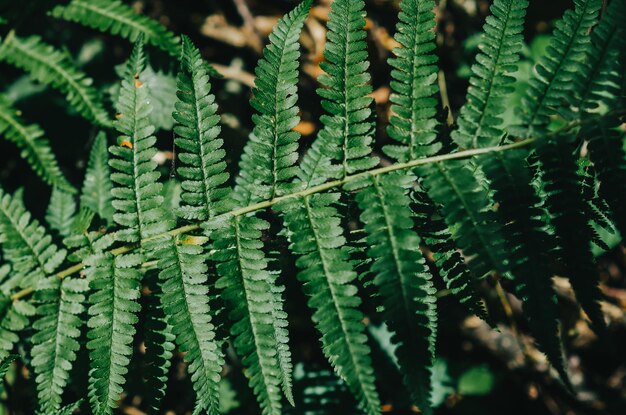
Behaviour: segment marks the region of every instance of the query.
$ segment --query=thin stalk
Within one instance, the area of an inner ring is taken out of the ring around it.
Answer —
[[[332,181],[289,194],[249,205],[211,218],[211,222],[216,222],[229,217],[236,217],[268,208],[274,205],[291,199],[303,197],[340,187],[359,179],[370,176],[374,177],[396,171],[410,169],[423,165],[453,160],[469,158],[494,152],[498,152],[521,148],[528,146],[539,139],[544,139],[564,133],[584,124],[595,122],[600,118],[608,116],[625,115],[626,109],[619,109],[600,116],[573,122],[562,128],[539,138],[529,138],[509,144],[466,150],[452,153],[417,159],[402,163],[398,163],[347,176],[341,179]],[[204,222],[181,226],[166,233],[172,236],[182,235],[200,229]],[[56,276],[61,279],[79,272],[84,268],[84,263],[78,263],[57,273]],[[137,248],[141,244],[132,244],[119,247],[109,251],[115,256],[130,252]],[[19,300],[34,292],[33,287],[27,287],[10,296],[13,301]],[[142,243],[148,242],[163,237],[164,233],[144,239]]]

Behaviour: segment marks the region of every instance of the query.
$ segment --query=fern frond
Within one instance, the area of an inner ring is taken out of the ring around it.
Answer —
[[[10,33],[4,40],[0,47],[0,61],[5,61],[29,73],[32,78],[44,84],[49,85],[63,93],[73,109],[86,119],[104,127],[111,125],[108,114],[102,104],[98,91],[92,85],[92,79],[78,69],[65,54],[57,50],[53,47],[43,42],[40,37],[34,35],[27,38],[21,38]]]
[[[281,302],[280,295],[272,290],[275,278],[268,269],[268,262],[262,249],[261,233],[269,227],[269,223],[253,216],[241,217],[237,216],[228,219],[212,232],[213,246],[212,258],[217,262],[217,271],[220,276],[215,287],[222,290],[222,297],[229,310],[229,318],[233,323],[229,329],[234,340],[234,346],[244,365],[246,374],[264,414],[281,414],[280,389],[289,379],[282,373],[279,358],[280,343],[287,340],[277,337],[274,307],[277,302]],[[286,316],[282,314],[281,319],[286,320]]]
[[[181,217],[188,220],[206,220],[225,210],[224,200],[230,191],[224,184],[229,178],[226,171],[225,152],[222,148],[223,140],[218,137],[220,130],[214,94],[210,94],[211,86],[206,64],[202,59],[199,51],[186,36],[183,36],[183,50],[181,68],[178,77],[178,98],[173,116],[177,123],[174,127],[175,139],[180,165],[177,169],[177,173],[182,179],[181,207],[176,213]]]
[[[300,55],[299,44],[300,33],[311,6],[311,0],[305,0],[278,21],[269,37],[270,43],[264,48],[263,57],[257,64],[254,94],[251,104],[256,111],[253,116],[254,128],[241,156],[239,173],[233,193],[233,199],[241,206],[282,195],[294,188],[292,181],[298,169],[294,165],[298,158],[298,142],[300,134],[292,130],[299,122],[297,102],[297,90],[299,59]],[[293,406],[291,353],[288,344],[287,316],[284,311],[283,286],[277,283],[278,272],[271,271],[269,266],[270,262],[259,248],[257,254],[263,271],[258,277],[264,277],[270,295],[268,299],[274,338],[276,342],[275,358],[279,369],[279,382],[287,399]],[[259,218],[247,218],[248,223],[252,224],[249,231],[257,232],[270,225]],[[262,242],[258,241],[259,247],[263,246]],[[245,255],[243,248],[239,253]],[[244,279],[250,277],[243,275]]]
[[[38,125],[34,124],[26,125],[24,121],[20,116],[20,111],[12,107],[8,100],[5,96],[0,95],[0,135],[13,142],[22,150],[21,157],[25,159],[34,171],[47,183],[71,193],[75,192],[74,188],[65,178],[58,165],[56,158],[52,152],[48,140],[44,137],[44,133]]]
[[[143,41],[139,40],[135,46],[128,61],[121,84],[121,89],[117,106],[118,113],[115,127],[120,134],[117,145],[112,146],[108,149],[114,157],[108,162],[114,171],[111,176],[114,186],[111,192],[114,199],[112,203],[117,212],[113,216],[114,221],[124,228],[117,232],[118,240],[126,242],[137,242],[166,232],[173,227],[171,222],[164,218],[161,207],[163,203],[162,184],[158,182],[160,174],[157,170],[157,164],[152,158],[156,154],[154,128],[149,119],[150,107],[148,87],[141,80],[141,74],[145,66],[145,56],[143,50]]]
[[[608,106],[620,95],[621,73],[620,63],[623,58],[626,41],[625,31],[622,24],[626,19],[626,2],[611,1],[603,13],[600,21],[591,34],[591,47],[584,61],[586,75],[583,79],[584,83],[575,86],[580,98],[579,105],[585,114],[597,111],[602,103]]]
[[[380,413],[380,403],[374,382],[374,373],[370,356],[370,350],[366,343],[365,327],[362,322],[363,316],[358,308],[361,302],[355,284],[357,277],[350,259],[337,210],[333,205],[339,200],[339,193],[319,194],[296,198],[277,207],[283,214],[289,232],[290,250],[298,256],[296,264],[300,270],[297,277],[304,285],[304,290],[309,298],[308,305],[314,310],[313,320],[322,337],[323,352],[333,367],[348,386],[366,412],[371,415]]]
[[[19,333],[26,328],[30,326],[30,318],[36,314],[36,307],[26,301],[12,301],[10,297],[0,293],[0,359],[4,359],[13,352],[15,344],[20,341]]]
[[[79,400],[62,408],[58,410],[53,413],[55,415],[72,415],[81,407],[83,403],[82,399]]]
[[[219,388],[220,374],[224,361],[220,343],[216,338],[216,329],[212,321],[207,284],[208,268],[206,264],[206,255],[198,237],[186,237],[179,240],[169,238],[161,243],[162,248],[158,251],[160,273],[159,277],[162,290],[161,298],[164,310],[181,352],[185,353],[184,359],[189,364],[188,368],[199,405],[208,413],[217,413],[219,398]]]
[[[570,136],[558,136],[552,139],[539,140],[536,145],[536,151],[543,170],[542,175],[542,186],[546,196],[545,203],[550,215],[550,221],[555,231],[558,247],[558,254],[565,268],[565,273],[569,278],[578,300],[590,318],[595,330],[604,330],[605,326],[603,313],[598,302],[602,297],[598,284],[598,276],[590,244],[592,240],[594,233],[587,216],[589,208],[582,196],[582,179],[579,175],[574,146]]]
[[[521,115],[522,124],[520,134],[526,137],[531,137],[543,132],[547,129],[550,120],[550,116],[555,114],[564,101],[571,101],[573,92],[570,86],[583,76],[586,71],[583,63],[590,48],[590,39],[589,32],[595,23],[603,0],[574,0],[575,6],[574,10],[567,10],[562,19],[556,23],[553,36],[545,54],[535,66],[535,76],[531,78],[526,94],[522,102],[524,110]]]
[[[435,290],[423,256],[419,248],[420,238],[413,230],[412,212],[408,192],[414,181],[414,177],[400,173],[393,173],[382,176],[371,176],[371,184],[358,192],[357,201],[362,212],[360,217],[368,234],[368,256],[374,260],[371,269],[375,275],[373,282],[377,288],[377,293],[383,306],[383,315],[390,329],[394,334],[392,341],[397,344],[396,353],[405,382],[415,402],[423,413],[430,413],[430,368],[434,354],[437,321]]]
[[[80,201],[82,207],[88,208],[102,219],[109,223],[113,222],[113,215],[114,211],[112,203],[111,191],[112,187],[107,144],[107,138],[105,132],[100,132],[93,143],[81,192]]]
[[[434,97],[438,90],[437,83],[437,57],[434,52],[435,48],[434,13],[435,3],[431,0],[403,0],[400,4],[399,22],[396,27],[395,40],[402,46],[393,50],[395,56],[387,61],[394,68],[391,72],[392,79],[390,86],[393,92],[390,97],[392,115],[387,130],[390,137],[399,143],[399,145],[388,145],[383,148],[387,155],[402,162],[435,154],[441,146],[436,142],[436,130],[437,122],[435,118],[437,101]]]
[[[40,304],[37,308],[38,319],[34,322],[33,327],[35,333],[32,338],[33,346],[31,353],[32,357],[32,365],[35,372],[40,410],[42,414],[53,413],[61,408],[63,392],[69,381],[69,373],[76,358],[76,353],[80,346],[77,340],[80,335],[82,323],[80,314],[84,311],[85,292],[88,288],[87,280],[69,277],[61,280],[54,275],[43,281],[38,288],[35,299]]]
[[[522,33],[525,13],[528,6],[528,0],[495,0],[490,9],[492,14],[488,16],[483,27],[483,36],[479,45],[479,52],[476,58],[476,62],[472,67],[472,75],[466,99],[466,104],[462,107],[458,121],[458,129],[452,133],[452,138],[462,148],[468,148],[487,147],[497,145],[501,140],[503,133],[500,127],[503,121],[501,115],[506,110],[506,98],[514,89],[515,78],[511,74],[517,70],[517,63],[523,43],[523,37]]]
[[[180,57],[180,39],[156,21],[150,18],[136,13],[131,6],[125,4],[118,0],[72,0],[69,4],[56,6],[51,12],[52,16],[84,25],[103,32],[109,32],[127,39],[134,43],[142,36],[147,42],[161,49],[175,57]]]
[[[298,98],[297,91],[299,57],[299,41],[300,33],[311,6],[312,0],[305,0],[289,13],[279,20],[270,35],[270,42],[263,51],[263,57],[258,63],[256,69],[255,87],[253,91],[254,96],[250,103],[257,112],[252,118],[255,126],[242,154],[235,193],[244,205],[250,201],[268,200],[286,193],[293,187],[292,180],[298,171],[294,165],[298,158],[298,141],[301,135],[292,129],[299,123],[298,108],[296,104]]]
[[[163,307],[174,332],[179,349],[186,352],[185,358],[197,398],[196,410],[218,413],[220,372],[224,362],[222,351],[222,339],[218,338],[212,316],[215,312],[208,301],[217,294],[209,291],[209,272],[206,261],[208,255],[204,247],[204,237],[189,235],[182,238],[169,238],[163,241],[159,252],[160,284],[163,291]],[[210,94],[211,86],[206,64],[202,59],[199,51],[188,38],[184,36],[181,70],[178,76],[178,99],[174,116],[177,123],[174,128],[180,164],[176,171],[183,180],[180,206],[176,211],[177,216],[185,220],[208,220],[227,210],[232,202],[228,197],[231,190],[224,184],[228,180],[222,139],[218,138],[220,129],[214,95]]]
[[[55,187],[52,192],[46,215],[46,221],[51,228],[59,232],[60,236],[68,236],[74,219],[74,215],[76,212],[76,203],[73,195]]]
[[[426,246],[432,251],[434,261],[438,271],[446,286],[465,308],[471,313],[492,324],[476,287],[477,281],[473,276],[463,257],[456,246],[445,220],[439,215],[438,208],[425,191],[418,189],[411,193],[412,206],[416,219],[416,230]]]
[[[3,249],[3,257],[12,264],[12,287],[34,287],[47,276],[52,274],[65,258],[66,251],[57,247],[52,241],[51,237],[36,219],[32,219],[31,215],[25,208],[20,198],[14,195],[5,194],[0,188],[0,243]]]
[[[506,274],[506,253],[500,227],[490,208],[490,202],[487,192],[478,181],[474,173],[466,162],[460,161],[439,162],[418,169],[423,180],[423,184],[432,200],[441,207],[441,212],[449,228],[452,232],[453,238],[468,260],[469,267],[477,277],[481,277],[494,270]]]
[[[142,262],[142,256],[134,254],[121,255],[114,257],[109,253],[96,253],[86,260],[87,267],[85,271],[90,281],[90,287],[93,291],[89,298],[90,305],[87,337],[91,366],[89,373],[89,398],[94,415],[111,415],[121,395],[132,353],[132,343],[138,318],[140,290],[141,273],[138,269]]]
[[[620,121],[615,119],[599,123],[591,127],[588,132],[589,142],[588,148],[590,157],[593,162],[600,184],[598,191],[600,195],[610,206],[615,224],[622,236],[626,235],[626,153],[624,149],[625,137],[623,131],[619,130]]]
[[[317,79],[323,87],[316,90],[322,99],[321,104],[327,113],[319,119],[324,125],[311,149],[304,156],[298,176],[300,180],[308,186],[319,184],[330,178],[338,178],[371,168],[378,164],[378,160],[370,155],[374,124],[371,120],[372,116],[371,106],[373,99],[369,95],[372,91],[368,69],[369,65],[366,38],[364,0],[335,0],[331,5],[329,17],[326,47],[324,51],[325,62],[319,64],[325,73]]]
[[[144,360],[144,398],[149,413],[154,414],[159,413],[166,393],[170,369],[172,364],[173,350],[175,349],[173,327],[168,320],[163,303],[164,294],[157,282],[157,274],[151,269],[145,277],[146,285],[150,290],[150,296],[146,298],[144,310],[146,317],[144,328],[145,355]]]
[[[516,283],[516,290],[523,302],[523,309],[539,346],[546,354],[566,383],[568,378],[565,371],[559,337],[558,312],[556,297],[551,278],[552,274],[548,266],[547,253],[554,250],[553,242],[546,231],[539,198],[531,184],[531,173],[526,164],[527,152],[520,150],[480,157],[479,161],[494,190],[493,197],[498,206],[497,214],[504,225],[502,231],[506,239],[510,271]]]
[[[5,375],[8,370],[13,363],[14,362],[19,359],[19,355],[15,354],[12,354],[7,356],[3,358],[2,359],[0,363],[0,378],[4,378]]]

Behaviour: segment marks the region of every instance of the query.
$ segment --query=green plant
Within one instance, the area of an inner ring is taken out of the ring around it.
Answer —
[[[433,279],[440,277],[468,310],[489,321],[477,285],[491,273],[512,281],[538,345],[571,389],[561,350],[555,295],[551,278],[560,263],[598,334],[605,330],[591,249],[599,199],[609,220],[624,234],[626,159],[620,122],[625,114],[623,68],[625,2],[612,0],[600,19],[601,0],[581,0],[558,22],[545,56],[539,61],[525,98],[519,126],[503,128],[507,98],[513,93],[527,1],[495,0],[485,25],[464,108],[450,137],[440,120],[432,0],[402,0],[392,66],[392,113],[388,133],[395,143],[382,148],[392,163],[383,167],[371,151],[376,130],[372,104],[363,0],[334,0],[331,10],[319,94],[325,113],[319,135],[299,160],[298,91],[299,36],[312,2],[306,0],[278,22],[256,70],[253,128],[231,188],[211,80],[215,74],[188,37],[179,38],[117,1],[75,0],[50,14],[131,39],[136,44],[123,72],[114,122],[89,78],[39,37],[20,38],[11,30],[0,44],[0,59],[29,73],[34,79],[66,94],[72,109],[103,130],[95,140],[78,200],[73,186],[64,178],[39,126],[26,126],[7,98],[0,98],[0,133],[23,149],[22,155],[42,178],[54,187],[47,217],[50,232],[25,209],[19,193],[0,192],[0,233],[2,239],[0,356],[6,358],[18,347],[34,372],[40,413],[70,413],[79,406],[98,415],[113,413],[124,391],[142,304],[146,303],[145,342],[150,408],[157,411],[166,386],[172,351],[176,345],[184,354],[197,400],[195,413],[218,414],[220,381],[226,343],[232,344],[264,415],[284,412],[283,396],[293,406],[292,361],[279,260],[267,237],[287,240],[326,357],[366,414],[380,414],[381,408],[359,292],[361,285],[373,287],[373,300],[392,334],[396,360],[413,402],[425,413],[431,413],[430,373],[434,358],[438,310]],[[144,42],[180,58],[174,119],[177,176],[181,187],[180,205],[170,212],[155,159],[156,145]],[[90,368],[85,402],[63,407],[71,367],[83,348],[89,350]],[[363,239],[347,237],[348,220],[357,220]],[[438,274],[428,268],[422,247],[430,248]],[[116,134],[118,140],[106,150],[107,137]],[[579,159],[588,162],[589,171],[581,172]],[[360,216],[348,218],[355,202]],[[279,235],[268,218],[281,222]],[[589,152],[580,152],[581,144],[589,142]]]

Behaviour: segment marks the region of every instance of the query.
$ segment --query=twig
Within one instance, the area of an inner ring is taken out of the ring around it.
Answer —
[[[448,126],[454,125],[454,118],[452,114],[452,111],[448,94],[445,74],[443,70],[439,70],[438,75],[438,84],[443,107],[448,109],[447,122]]]
[[[251,45],[256,49],[258,53],[261,53],[263,48],[263,42],[260,33],[259,33],[255,24],[254,18],[247,5],[245,0],[233,0],[238,12],[243,19],[244,27],[248,33],[251,38],[249,40]]]
[[[212,66],[222,75],[226,78],[238,81],[245,85],[249,86],[251,88],[255,86],[255,76],[252,74],[240,68],[213,63]]]

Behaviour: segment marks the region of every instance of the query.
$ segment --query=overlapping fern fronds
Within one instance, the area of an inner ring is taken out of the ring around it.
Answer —
[[[591,45],[589,33],[596,20],[602,4],[602,0],[575,0],[575,9],[566,11],[562,19],[555,24],[554,32],[546,53],[535,66],[536,76],[531,79],[523,101],[522,124],[514,131],[525,137],[532,137],[545,132],[550,121],[549,117],[555,114],[564,101],[570,100],[576,91],[570,86],[578,84],[577,80],[585,76],[584,62]]]
[[[39,36],[34,35],[26,38],[22,38],[10,32],[0,45],[0,61],[5,61],[27,72],[34,80],[50,86],[65,94],[70,106],[82,116],[88,120],[104,127],[110,126],[111,122],[108,114],[102,103],[98,90],[93,87],[93,80],[75,66],[66,54],[43,42]]]
[[[276,23],[258,66],[252,100],[254,128],[239,163],[239,175],[230,180],[215,95],[211,92],[212,70],[187,36],[179,40],[157,23],[139,15],[119,1],[75,0],[56,7],[52,14],[137,41],[122,76],[115,126],[120,137],[108,150],[105,131],[95,137],[79,199],[63,177],[38,128],[26,127],[8,102],[0,101],[0,131],[23,148],[25,157],[54,188],[46,218],[54,236],[70,250],[69,256],[23,206],[21,191],[8,195],[0,189],[0,241],[4,266],[0,266],[0,359],[17,350],[30,352],[41,414],[69,414],[82,404],[63,402],[72,368],[82,345],[89,351],[88,396],[92,414],[111,415],[126,395],[138,344],[146,347],[139,365],[148,395],[142,405],[156,413],[164,400],[175,347],[182,353],[196,397],[194,413],[219,414],[221,377],[227,358],[243,371],[264,415],[280,415],[301,395],[292,381],[293,368],[282,274],[275,246],[286,237],[325,357],[341,380],[325,387],[351,391],[363,413],[379,415],[382,411],[367,326],[370,316],[359,291],[372,293],[379,319],[389,328],[397,365],[413,401],[422,413],[432,413],[430,385],[439,314],[434,280],[439,277],[470,311],[493,323],[480,302],[486,274],[510,279],[539,346],[566,383],[568,376],[561,349],[558,310],[551,276],[556,268],[570,278],[577,298],[600,336],[604,326],[591,243],[601,244],[590,221],[610,226],[610,217],[624,233],[624,199],[626,175],[623,122],[623,31],[618,22],[626,14],[624,2],[613,0],[590,36],[601,0],[575,0],[575,7],[557,24],[553,40],[532,77],[520,126],[506,132],[502,121],[521,47],[523,20],[528,1],[494,0],[457,128],[448,136],[438,107],[433,0],[401,0],[391,68],[391,116],[387,132],[393,142],[382,147],[391,164],[380,167],[372,147],[375,131],[364,0],[334,0],[331,6],[319,94],[324,112],[321,132],[301,157],[298,96],[299,38],[313,1],[306,0]],[[87,77],[70,65],[66,56],[44,45],[39,38],[20,39],[11,33],[0,47],[0,57],[32,73],[35,78],[67,93],[72,107],[99,126],[109,126],[108,117]],[[173,124],[175,158],[167,194],[162,187],[151,109],[153,100],[146,79],[144,40],[180,58]],[[85,309],[88,316],[85,341],[80,337]],[[592,206],[602,206],[601,216]]]
[[[26,124],[20,116],[20,112],[9,103],[8,99],[4,96],[0,96],[0,135],[8,140],[13,142],[22,150],[21,157],[25,159],[36,173],[49,184],[69,192],[75,192],[74,188],[67,180],[59,168],[57,161],[41,128],[35,124]]]
[[[2,247],[3,259],[11,264],[11,275],[10,280],[4,283],[5,287],[35,287],[49,275],[55,272],[56,268],[64,261],[66,253],[64,249],[59,249],[53,242],[52,238],[40,224],[31,215],[25,208],[19,195],[8,195],[0,188],[0,240]]]
[[[108,32],[128,39],[133,43],[141,37],[147,42],[176,57],[180,55],[180,40],[162,25],[156,21],[135,12],[132,7],[118,0],[72,0],[67,4],[55,6],[51,12],[52,16],[79,23],[93,28],[103,32]]]

